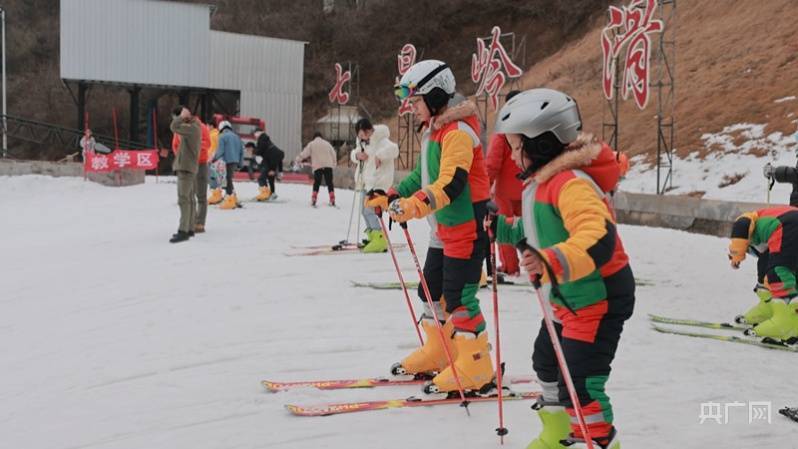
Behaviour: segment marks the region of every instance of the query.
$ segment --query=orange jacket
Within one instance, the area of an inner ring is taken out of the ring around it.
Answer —
[[[206,125],[198,118],[195,119],[201,124],[201,143],[198,164],[207,164],[209,157],[209,151],[211,147],[211,143],[210,132],[207,125]],[[177,154],[180,144],[180,138],[179,134],[175,133],[172,140],[172,150],[174,154]]]

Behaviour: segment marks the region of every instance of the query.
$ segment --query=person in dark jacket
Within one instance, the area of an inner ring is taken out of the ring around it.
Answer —
[[[257,130],[257,143],[254,154],[261,157],[260,174],[258,181],[259,185],[259,192],[255,199],[258,201],[265,201],[276,198],[275,192],[275,179],[278,173],[282,171],[284,152],[277,147],[266,133],[261,130]]]

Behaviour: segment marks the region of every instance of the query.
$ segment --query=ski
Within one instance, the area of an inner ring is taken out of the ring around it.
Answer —
[[[309,245],[291,245],[290,247],[293,249],[307,250],[324,249],[332,248],[332,247],[340,245],[344,247],[354,247],[358,245],[357,243],[345,242],[346,241],[341,241],[336,244],[331,244]]]
[[[283,255],[291,257],[292,256],[311,256],[320,255],[343,254],[347,254],[360,251],[362,249],[362,245],[358,244],[353,244],[344,244],[326,245],[318,247],[302,248],[295,251],[284,252]],[[406,248],[406,244],[394,244],[393,246],[395,250],[400,251]]]
[[[285,405],[286,409],[295,416],[325,416],[366,411],[414,407],[435,406],[440,405],[461,404],[462,400],[457,395],[453,397],[440,399],[427,399],[419,397],[411,397],[403,399],[382,400],[372,401],[335,403],[306,406],[289,404]],[[512,392],[503,396],[503,401],[536,399],[540,394],[539,392],[528,392],[518,393]],[[466,398],[469,403],[478,402],[491,402],[497,400],[498,396],[478,396]]]
[[[672,318],[653,314],[649,314],[649,318],[652,322],[668,324],[689,326],[713,329],[735,330],[739,330],[741,331],[751,327],[743,324],[724,322],[711,322],[687,319]]]
[[[785,407],[781,409],[780,408],[779,413],[782,415],[794,421],[798,422],[798,407]]]
[[[324,380],[289,382],[277,382],[265,380],[260,382],[269,392],[276,392],[298,388],[305,388],[310,387],[325,390],[367,388],[394,386],[421,385],[430,380],[430,377],[409,378],[405,379],[384,377],[369,377],[365,378]],[[532,376],[505,376],[504,382],[510,384],[521,384],[534,382],[537,380]]]
[[[798,352],[798,345],[789,345],[773,341],[768,341],[767,339],[759,340],[741,336],[729,335],[720,335],[708,333],[704,333],[666,328],[652,324],[653,329],[662,333],[687,336],[701,338],[713,339],[723,341],[746,344],[765,348],[790,352]]]
[[[324,255],[349,254],[358,252],[362,249],[357,246],[328,245],[321,248],[302,250],[282,253],[286,256],[307,256]]]
[[[370,288],[380,290],[398,290],[402,288],[400,282],[366,282],[350,281],[352,286],[360,288]],[[499,282],[500,288],[529,289],[533,287],[530,284],[516,283],[511,283],[507,282],[503,283]],[[410,281],[405,283],[406,287],[410,289],[418,288],[420,282],[416,281]],[[481,287],[487,289],[487,285]],[[492,283],[488,282],[488,286]]]

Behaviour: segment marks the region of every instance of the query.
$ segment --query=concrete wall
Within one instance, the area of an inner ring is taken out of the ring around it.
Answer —
[[[69,176],[79,177],[83,176],[82,163],[59,163],[44,161],[28,161],[0,160],[0,176],[12,176],[36,174],[45,175],[56,177]]]
[[[618,220],[621,223],[683,230],[689,232],[726,237],[730,235],[732,223],[743,212],[764,208],[768,204],[758,203],[735,202],[703,199],[681,196],[674,196],[618,192],[615,196],[613,201]]]
[[[6,160],[0,159],[0,176],[16,176],[36,174],[57,177],[83,177],[82,163],[70,162],[61,163],[46,161],[28,161]],[[122,170],[118,175],[115,173],[89,173],[88,180],[107,186],[127,186],[145,183],[145,172],[141,170]]]
[[[689,232],[726,237],[730,235],[732,222],[744,212],[768,207],[768,204],[711,200],[688,197],[617,192],[613,202],[619,223],[683,230]],[[334,182],[337,188],[354,189],[353,168],[338,166],[334,172]],[[407,175],[408,171],[397,171],[395,177],[396,183]]]

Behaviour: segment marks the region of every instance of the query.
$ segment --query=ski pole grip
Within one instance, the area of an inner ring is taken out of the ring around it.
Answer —
[[[399,222],[399,224],[401,228],[406,230],[407,228],[407,222]]]

